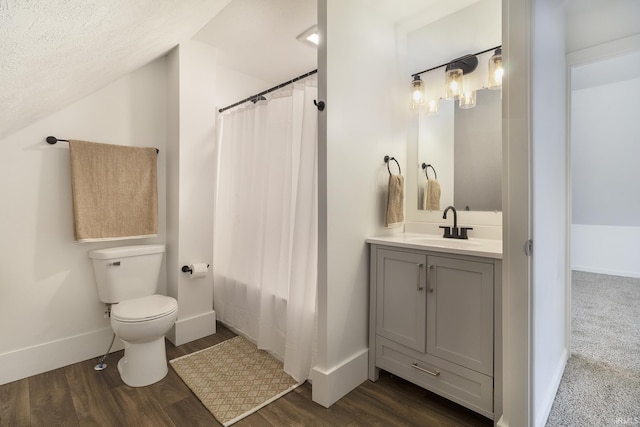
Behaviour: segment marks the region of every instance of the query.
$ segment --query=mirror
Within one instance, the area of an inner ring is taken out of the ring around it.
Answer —
[[[425,208],[424,197],[427,179],[437,179],[441,191],[439,211],[452,204],[459,211],[465,210],[478,211],[501,211],[502,142],[502,103],[500,90],[478,90],[476,96],[476,107],[468,109],[460,109],[457,100],[441,100],[438,113],[419,112],[418,127],[418,165],[431,165],[425,169],[418,167],[418,206],[420,210]]]

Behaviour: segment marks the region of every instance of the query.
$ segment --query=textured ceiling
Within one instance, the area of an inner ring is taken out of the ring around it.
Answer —
[[[0,0],[0,112],[0,139],[17,130],[90,94],[154,59],[163,55],[179,43],[190,38],[228,4],[229,0]]]

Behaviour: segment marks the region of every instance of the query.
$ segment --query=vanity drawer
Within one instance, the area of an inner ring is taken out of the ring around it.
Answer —
[[[417,352],[379,336],[376,336],[376,366],[399,376],[490,418],[493,418],[493,378],[426,354]]]

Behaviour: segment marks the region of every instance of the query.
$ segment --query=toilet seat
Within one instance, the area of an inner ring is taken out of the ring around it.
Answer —
[[[170,315],[177,311],[177,301],[173,298],[162,295],[151,295],[143,297],[124,301],[117,304],[112,305],[111,315],[112,319],[120,322],[131,323],[143,322],[160,318]]]

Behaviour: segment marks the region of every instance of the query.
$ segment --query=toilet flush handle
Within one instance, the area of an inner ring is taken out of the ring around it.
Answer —
[[[120,266],[121,264],[121,262],[119,261],[115,261],[117,262],[109,263],[108,266]]]

